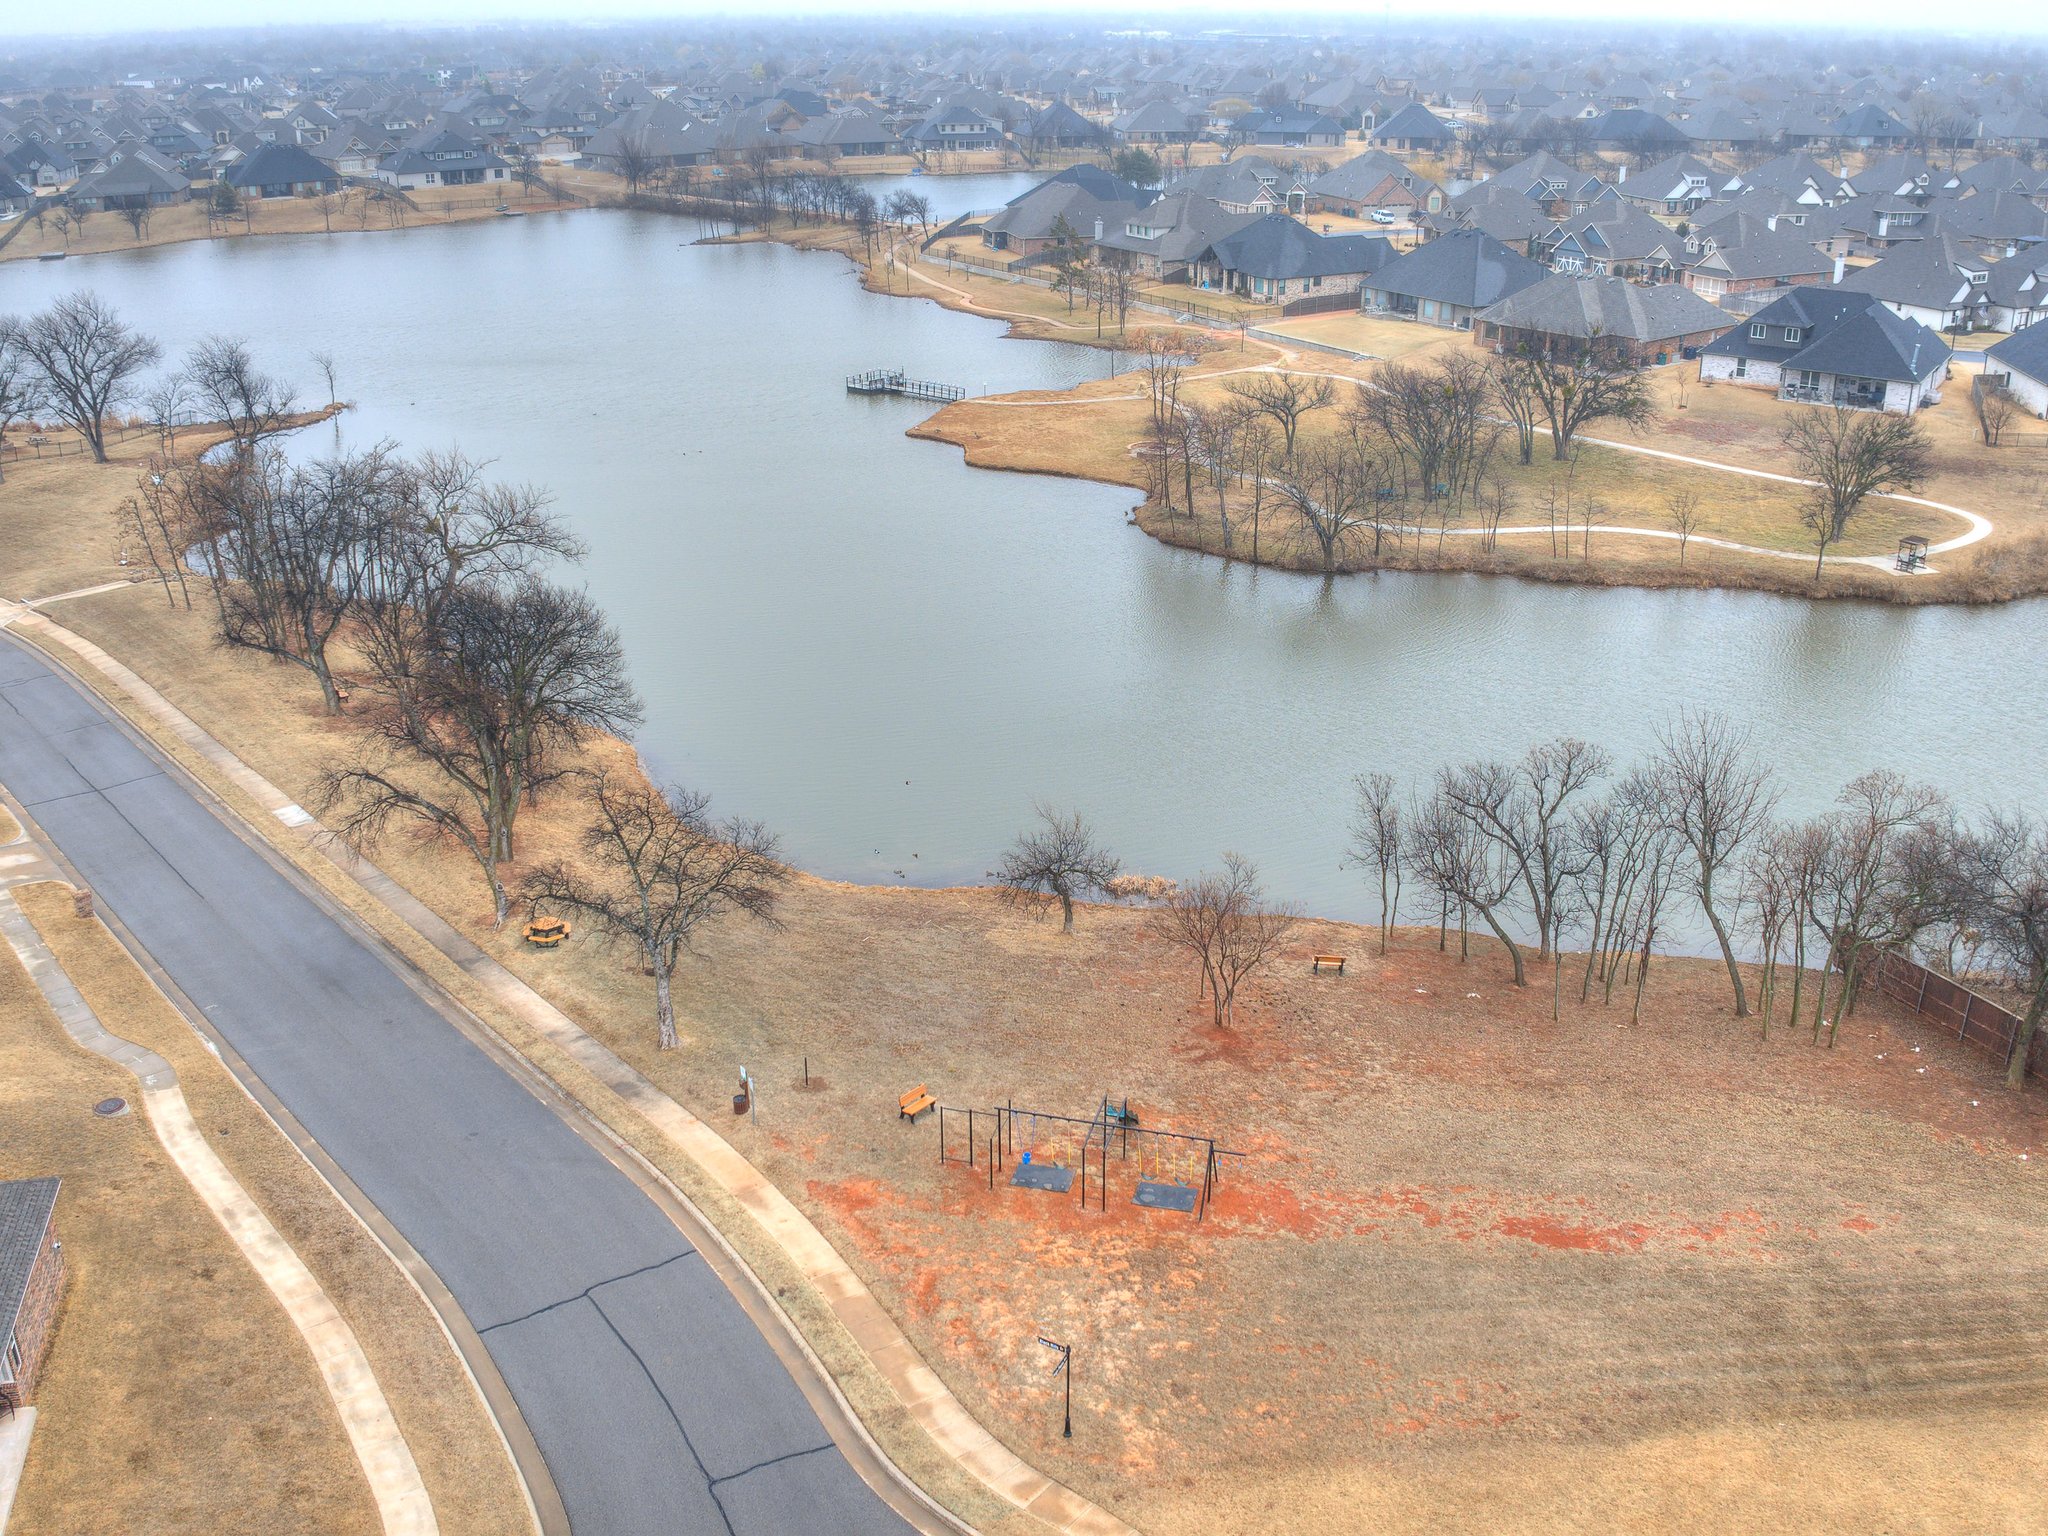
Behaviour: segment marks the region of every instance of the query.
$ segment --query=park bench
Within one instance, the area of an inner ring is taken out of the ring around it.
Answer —
[[[1318,974],[1327,969],[1334,969],[1339,975],[1343,974],[1347,957],[1339,955],[1319,954],[1312,959],[1312,974]]]
[[[919,1086],[899,1096],[899,1118],[909,1119],[914,1123],[918,1114],[934,1107],[936,1101],[924,1084]]]
[[[523,930],[523,937],[528,944],[541,948],[554,948],[561,944],[570,933],[570,926],[566,921],[556,918],[538,917],[526,924]]]

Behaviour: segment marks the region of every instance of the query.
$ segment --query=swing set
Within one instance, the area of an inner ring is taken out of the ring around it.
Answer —
[[[1119,1107],[1105,1096],[1095,1114],[1086,1119],[1006,1104],[992,1110],[938,1106],[940,1162],[985,1166],[991,1190],[1001,1172],[1012,1186],[1064,1194],[1077,1190],[1080,1207],[1106,1211],[1110,1155],[1133,1170],[1131,1203],[1144,1208],[1192,1214],[1200,1222],[1219,1180],[1221,1159],[1244,1155],[1218,1147],[1214,1139],[1142,1125],[1125,1100]]]

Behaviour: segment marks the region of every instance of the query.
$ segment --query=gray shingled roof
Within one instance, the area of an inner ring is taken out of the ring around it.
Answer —
[[[1985,350],[1987,358],[2006,368],[2048,384],[2048,323],[2037,323],[2026,327]]]
[[[1394,255],[1390,242],[1379,236],[1317,234],[1289,215],[1275,213],[1264,216],[1213,243],[1214,256],[1225,269],[1253,277],[1280,280],[1322,276],[1366,274],[1388,264]]]
[[[1481,309],[1546,277],[1546,269],[1478,230],[1457,230],[1421,245],[1375,272],[1369,285],[1373,290],[1450,303],[1464,308]]]
[[[1734,322],[1729,315],[1677,284],[1645,286],[1618,278],[1554,275],[1520,290],[1482,311],[1481,320],[1502,326],[1560,336],[1609,336],[1645,343],[1725,329]]]
[[[1703,354],[1768,360],[1786,368],[1896,381],[1919,381],[1947,364],[1951,349],[1925,326],[1894,314],[1876,297],[1837,288],[1797,287],[1704,347]],[[1786,340],[1787,327],[1797,332],[1797,340]],[[1756,326],[1765,330],[1762,339],[1751,334]]]
[[[61,1182],[53,1176],[0,1182],[0,1379],[6,1379],[5,1350],[13,1342],[14,1330],[37,1255],[43,1242]]]

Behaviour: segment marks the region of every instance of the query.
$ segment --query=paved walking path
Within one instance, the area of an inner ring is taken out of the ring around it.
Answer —
[[[489,992],[493,1000],[562,1049],[697,1165],[715,1184],[745,1208],[819,1292],[911,1416],[963,1470],[1005,1499],[1075,1536],[1136,1536],[1133,1528],[1020,1459],[977,1422],[925,1362],[869,1289],[803,1213],[729,1143],[380,870],[325,832],[300,805],[231,752],[144,680],[101,648],[32,611],[11,605],[14,626],[49,639],[121,689],[139,708],[260,805],[283,826],[350,876]],[[0,627],[11,621],[7,608],[0,606]]]
[[[127,1069],[139,1079],[151,1127],[175,1164],[279,1302],[310,1349],[377,1504],[386,1536],[434,1536],[439,1524],[411,1452],[355,1334],[318,1281],[207,1142],[194,1121],[173,1068],[162,1057],[107,1031],[15,901],[13,885],[61,878],[30,841],[19,839],[0,848],[0,932],[75,1043]]]
[[[1816,482],[1802,477],[1581,433],[1576,441],[1627,453],[1721,473],[1801,487],[1812,487]],[[1938,555],[1971,546],[1989,537],[1996,529],[1990,518],[1965,508],[1906,493],[1876,493],[1878,498],[1952,515],[1965,523],[1965,532],[1930,545],[1927,554]],[[979,398],[970,403],[994,409],[1067,409],[1146,400],[1146,394],[1115,394],[1066,399],[1035,399]],[[1291,354],[1283,363],[1250,365],[1187,375],[1190,381],[1210,380],[1235,374],[1265,372],[1349,382],[1371,388],[1369,381],[1351,374],[1290,368]],[[1708,535],[1691,534],[1691,543],[1770,558],[1808,563],[1815,557],[1804,552],[1752,545]],[[1856,565],[1895,573],[1895,556],[1887,554],[1825,556],[1828,565]],[[1681,535],[1671,530],[1616,524],[1597,527],[1601,536],[1618,535],[1677,541]],[[1558,531],[1547,525],[1507,525],[1493,531],[1498,535],[1541,535]],[[1445,531],[1448,537],[1484,536],[1486,529],[1456,527]],[[1405,530],[1436,536],[1438,529],[1419,525]]]

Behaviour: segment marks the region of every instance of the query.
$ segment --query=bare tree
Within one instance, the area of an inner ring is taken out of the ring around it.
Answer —
[[[1664,498],[1667,511],[1679,540],[1680,564],[1685,564],[1688,543],[1703,519],[1699,493],[1692,488],[1684,487],[1668,491]]]
[[[1821,867],[1821,880],[1809,904],[1809,920],[1826,942],[1825,961],[1841,974],[1834,1016],[1826,1019],[1827,964],[1822,967],[1813,1016],[1815,1041],[1826,1024],[1829,1046],[1833,1047],[1841,1019],[1853,1010],[1870,956],[1911,939],[1923,923],[1917,876],[1925,866],[1908,852],[1945,807],[1933,790],[1911,784],[1896,774],[1879,771],[1858,776],[1838,796],[1840,809],[1830,815],[1829,857]]]
[[[1238,472],[1249,493],[1251,520],[1251,560],[1256,565],[1260,560],[1262,511],[1268,488],[1268,471],[1274,460],[1275,436],[1271,423],[1263,414],[1241,402],[1235,402],[1234,413],[1239,417],[1235,433],[1238,449]]]
[[[1482,549],[1490,553],[1497,549],[1501,528],[1513,511],[1515,504],[1514,493],[1505,479],[1496,475],[1488,479],[1480,494],[1478,503],[1481,517],[1480,540]]]
[[[393,707],[403,711],[417,708],[414,680],[428,677],[443,615],[459,594],[476,586],[502,586],[538,573],[550,560],[580,561],[584,548],[549,510],[549,497],[537,487],[490,482],[484,474],[488,466],[458,453],[429,452],[409,464],[399,499],[365,537],[352,583],[361,650],[389,691]]]
[[[1379,947],[1381,955],[1386,954],[1392,929],[1398,919],[1404,855],[1402,822],[1393,778],[1382,771],[1359,775],[1353,780],[1356,800],[1347,860],[1376,880],[1380,904]]]
[[[264,437],[277,431],[292,416],[296,403],[287,384],[257,368],[247,343],[241,339],[216,335],[194,345],[188,353],[183,367],[194,395],[210,419],[228,427],[237,445],[245,450]]]
[[[1533,362],[1527,359],[1507,358],[1496,363],[1491,375],[1495,397],[1515,431],[1519,461],[1524,467],[1531,464],[1538,425],[1543,416],[1543,406],[1536,387]]]
[[[1436,790],[1409,809],[1405,842],[1410,868],[1447,909],[1453,903],[1462,911],[1478,911],[1508,954],[1516,986],[1527,986],[1523,950],[1501,921],[1517,885],[1516,869],[1502,847],[1486,835],[1481,826],[1447,790],[1446,775],[1440,774]]]
[[[1570,834],[1572,803],[1610,770],[1611,762],[1605,750],[1575,738],[1566,737],[1532,747],[1518,764],[1476,761],[1439,775],[1438,791],[1502,852],[1518,877],[1537,931],[1539,957],[1548,957],[1557,939],[1557,910],[1561,895],[1576,876],[1576,846]]]
[[[125,205],[120,211],[122,217],[131,229],[132,238],[138,243],[147,237],[151,220],[152,210],[147,202]]]
[[[1194,956],[1200,970],[1201,988],[1212,1001],[1212,1021],[1218,1029],[1234,1025],[1234,999],[1243,982],[1270,962],[1300,918],[1293,909],[1268,903],[1254,864],[1238,855],[1225,853],[1221,871],[1203,874],[1171,892],[1154,913],[1154,929],[1163,941]]]
[[[1137,339],[1135,350],[1147,382],[1151,424],[1155,432],[1163,434],[1178,409],[1179,391],[1188,369],[1199,357],[1207,343],[1202,338],[1165,329],[1143,331]]]
[[[196,501],[178,481],[209,472],[199,466],[180,466],[168,458],[153,459],[134,496],[123,503],[119,514],[124,531],[134,538],[159,581],[170,606],[192,607],[187,577],[188,551],[200,536],[189,518]]]
[[[1083,285],[1087,258],[1086,246],[1080,234],[1063,213],[1056,216],[1051,231],[1052,244],[1048,254],[1055,273],[1053,290],[1064,293],[1068,312],[1072,312],[1077,294]]]
[[[522,887],[527,900],[590,918],[604,939],[632,944],[655,981],[658,1048],[671,1049],[678,1044],[671,984],[683,952],[694,949],[699,930],[734,912],[772,922],[780,892],[788,877],[775,836],[751,820],[714,823],[708,816],[709,796],[672,786],[660,792],[637,780],[623,781],[602,770],[595,775],[590,794],[591,819],[581,839],[583,865],[554,861],[529,872]]]
[[[2024,810],[1992,811],[1982,832],[1971,834],[1958,850],[1968,921],[1982,934],[1985,946],[2006,967],[2009,977],[2029,999],[2007,1063],[2007,1086],[2015,1090],[2023,1088],[2030,1051],[2048,1005],[2048,826]]]
[[[1459,352],[1418,364],[1383,363],[1374,375],[1371,388],[1359,391],[1350,410],[1366,417],[1399,454],[1404,480],[1413,484],[1427,501],[1458,501],[1477,492],[1500,435],[1486,410],[1492,392],[1486,365],[1470,353]]]
[[[1230,380],[1226,387],[1236,397],[1273,420],[1283,435],[1284,455],[1291,459],[1295,453],[1297,432],[1303,417],[1329,407],[1335,402],[1334,382],[1327,376],[1309,376],[1288,372],[1261,372]]]
[[[1055,901],[1061,910],[1063,934],[1073,930],[1075,902],[1104,891],[1122,869],[1119,860],[1100,842],[1091,824],[1078,812],[1064,814],[1042,802],[1034,806],[1039,824],[1021,833],[991,874],[1004,900],[1042,914]]]
[[[328,712],[339,712],[340,696],[329,659],[329,645],[351,608],[354,561],[398,494],[396,470],[382,448],[363,454],[344,454],[300,468],[288,465],[276,451],[238,458],[218,467],[205,466],[177,480],[194,532],[205,547],[214,577],[219,640],[229,646],[250,650],[306,668],[318,682]]]
[[[311,353],[311,360],[322,376],[327,395],[327,402],[330,406],[338,402],[336,379],[337,367],[334,355],[330,351],[322,350]]]
[[[1185,418],[1189,427],[1189,445],[1193,455],[1207,472],[1216,498],[1224,554],[1227,559],[1233,555],[1233,532],[1229,514],[1228,491],[1238,472],[1238,433],[1243,417],[1227,405],[1207,406],[1196,405],[1186,408]]]
[[[1508,392],[1522,396],[1523,409],[1539,410],[1551,433],[1554,459],[1569,459],[1577,433],[1596,422],[1612,420],[1637,429],[1656,417],[1657,409],[1641,364],[1624,348],[1596,332],[1540,349],[1520,349],[1506,375],[1513,380]],[[1503,402],[1513,417],[1517,409],[1503,393]]]
[[[1815,581],[1821,579],[1826,549],[1841,537],[1870,496],[1917,489],[1928,471],[1929,457],[1925,436],[1912,416],[1860,411],[1838,406],[1799,409],[1783,428],[1781,439],[1794,458],[1798,475],[1811,482],[1800,521],[1816,538]]]
[[[1987,376],[1981,375],[1973,381],[1972,400],[1982,439],[1986,446],[1997,447],[2006,428],[2020,409],[2020,403],[2005,381],[1994,382]]]
[[[1101,293],[1097,311],[1105,307],[1115,311],[1119,336],[1124,333],[1129,309],[1137,294],[1138,286],[1136,274],[1126,266],[1118,265],[1100,270],[1098,277]]]
[[[1714,932],[1732,986],[1736,1017],[1749,1016],[1745,989],[1715,885],[1733,870],[1745,847],[1768,825],[1777,800],[1768,769],[1757,758],[1748,729],[1717,713],[1688,710],[1659,732],[1656,768],[1666,824],[1689,850],[1689,883]]]
[[[1272,485],[1277,498],[1294,513],[1300,528],[1318,550],[1323,572],[1332,573],[1354,530],[1374,520],[1372,512],[1379,487],[1360,453],[1347,442],[1329,441],[1306,446],[1292,458]]]
[[[0,315],[0,481],[4,481],[5,461],[5,435],[15,422],[28,416],[35,408],[39,398],[33,362],[19,341],[19,321]]]
[[[411,821],[468,852],[486,875],[498,924],[507,917],[510,903],[500,867],[514,857],[516,820],[521,807],[574,770],[569,756],[591,731],[622,733],[640,717],[616,631],[586,594],[556,586],[529,574],[506,581],[463,583],[444,602],[419,658],[419,670],[402,684],[409,703],[372,712],[360,750],[323,774],[319,798],[322,810],[343,812],[335,830],[355,846],[369,846],[395,820]],[[397,692],[389,676],[379,676],[387,692]]]
[[[109,305],[90,290],[78,290],[55,301],[48,310],[31,316],[15,328],[15,343],[34,370],[40,402],[80,433],[98,462],[106,463],[105,428],[111,413],[134,395],[139,375],[161,358],[159,345],[127,326]]]
[[[1613,988],[1653,925],[1670,869],[1670,835],[1663,824],[1661,798],[1653,775],[1638,768],[1607,794],[1573,807],[1569,831],[1576,903],[1587,921],[1587,957],[1579,998],[1586,1002],[1596,978],[1603,983],[1603,1003],[1611,1001]]]
[[[657,157],[644,131],[636,130],[620,136],[611,157],[619,175],[625,181],[628,197],[636,196],[657,169]]]
[[[181,369],[172,369],[161,372],[139,399],[148,420],[157,428],[161,450],[168,456],[174,453],[176,434],[181,427],[190,424],[191,386],[189,378]]]

